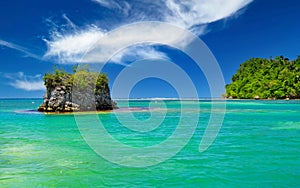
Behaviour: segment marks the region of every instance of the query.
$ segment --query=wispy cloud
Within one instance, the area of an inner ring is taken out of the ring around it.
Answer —
[[[101,6],[111,9],[121,9],[121,6],[116,1],[112,0],[108,1],[106,0],[91,0],[93,1],[100,4]]]
[[[163,59],[168,60],[169,58],[166,54],[157,50],[153,47],[145,45],[137,45],[139,46],[135,46],[129,47],[120,51],[111,58],[111,61],[114,62],[132,62],[136,60],[147,59]]]
[[[130,11],[129,17],[134,17],[134,19],[130,19],[131,22],[136,21],[165,21],[179,26],[186,29],[191,29],[196,26],[206,24],[226,18],[233,15],[253,1],[254,0],[191,0],[187,1],[173,0],[143,0],[145,1],[138,0],[134,0],[130,1],[130,5],[127,1],[105,0],[91,0],[109,9],[119,9],[126,10],[127,14]]]
[[[36,59],[41,60],[41,57],[32,53],[27,49],[19,45],[9,42],[0,39],[0,46],[2,46],[16,50],[25,54],[27,56],[25,57],[30,57]]]
[[[128,16],[129,10],[131,9],[131,5],[126,1],[122,1],[118,2],[114,0],[91,0],[94,2],[99,4],[100,5],[109,9],[114,9],[120,11],[125,15]]]
[[[62,15],[63,19],[65,19],[67,23],[71,28],[76,29],[77,27],[66,14],[64,14]]]
[[[226,18],[235,14],[240,10],[253,1],[254,0],[197,0],[183,1],[173,0],[165,0],[167,7],[170,11],[166,11],[165,17],[165,21],[169,22],[184,28],[189,29],[196,32],[200,30],[196,29],[199,25],[208,24]],[[203,33],[199,32],[195,33],[200,35]]]
[[[35,81],[37,82],[22,80],[17,80],[14,82],[10,84],[17,89],[20,89],[28,91],[34,91],[45,90],[45,88],[42,81]]]
[[[57,58],[62,63],[74,63],[78,62],[85,63],[104,63],[111,58],[112,62],[123,64],[123,61],[132,58],[132,57],[144,59],[157,59],[162,58],[167,59],[167,55],[165,53],[157,51],[150,43],[141,45],[141,44],[137,42],[138,46],[134,46],[133,40],[138,41],[164,41],[169,44],[176,44],[185,45],[187,40],[184,36],[184,33],[174,31],[173,27],[166,27],[162,30],[160,30],[162,24],[152,24],[147,24],[143,27],[138,29],[134,27],[127,27],[121,32],[108,33],[100,31],[100,29],[87,32],[83,32],[80,34],[75,33],[52,41],[47,41],[49,49],[44,58]],[[128,46],[128,49],[122,50],[123,46]],[[103,37],[110,34],[110,38]],[[168,35],[168,38],[163,37]],[[86,52],[90,52],[87,55]],[[83,55],[85,59],[82,59]]]
[[[48,51],[45,53],[44,58],[47,58],[56,57],[59,62],[64,63],[74,63],[79,62],[83,54],[97,41],[104,35],[104,32],[102,31],[98,28],[94,26],[82,31],[76,31],[75,33],[68,35],[62,35],[56,32],[52,35],[52,39],[50,40],[45,40],[45,43],[46,41],[48,47]]]
[[[0,73],[1,76],[9,80],[8,83],[9,85],[15,87],[13,88],[29,91],[34,91],[45,90],[45,87],[42,78],[43,77],[39,74],[33,76],[27,75],[26,76],[23,72],[19,72],[17,73]]]
[[[178,26],[191,31],[198,35],[204,35],[207,31],[206,29],[208,24],[217,21],[227,18],[234,15],[254,0],[192,0],[188,1],[170,0],[156,0],[158,1],[148,0],[143,1],[137,0],[132,0],[129,4],[127,1],[105,0],[91,0],[106,8],[113,10],[123,10],[122,13],[126,19],[114,26],[117,26],[127,24],[139,21],[164,21]],[[63,34],[55,30],[53,31],[50,39],[46,41],[48,49],[44,57],[47,58],[57,58],[60,63],[73,63],[80,62],[82,55],[102,37],[107,34],[108,31],[96,26],[90,26],[85,29],[80,30],[73,26],[74,29],[72,33],[67,34]],[[120,64],[126,57],[135,55],[142,58],[148,58],[151,54],[153,59],[154,58],[166,57],[166,54],[157,51],[153,48],[147,46],[147,49],[137,48],[131,48],[131,51],[124,50],[115,57],[111,59]],[[115,51],[114,45],[121,43],[128,38],[142,34],[135,31],[129,31],[121,36],[117,36],[115,39],[96,44],[99,49],[101,49],[105,56],[112,56]],[[97,56],[92,56],[94,57],[89,59],[89,62],[103,62],[105,58]],[[177,41],[180,36],[175,34],[174,41]],[[66,17],[66,21],[73,23]],[[155,36],[157,33],[153,33]]]

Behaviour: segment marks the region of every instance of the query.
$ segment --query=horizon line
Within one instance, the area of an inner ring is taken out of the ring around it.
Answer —
[[[197,100],[202,99],[200,100],[208,99],[206,100],[219,99],[223,99],[225,98],[219,97],[207,97],[191,98],[187,97],[182,98],[166,97],[148,97],[142,98],[144,97],[141,97],[137,98],[111,98],[114,100]],[[0,100],[7,99],[11,100],[16,99],[43,99],[43,97],[0,97]]]

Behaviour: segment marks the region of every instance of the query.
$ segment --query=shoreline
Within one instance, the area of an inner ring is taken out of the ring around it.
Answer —
[[[32,109],[16,110],[14,111],[15,113],[28,114],[51,115],[86,115],[101,114],[105,114],[123,112],[143,112],[151,110],[159,110],[160,108],[140,107],[120,107],[117,109],[110,110],[96,111],[83,111],[63,112],[41,112],[36,109]],[[205,99],[207,100],[199,99],[187,99],[183,100],[177,99],[169,100],[161,99],[159,100],[154,100],[157,101],[192,101],[215,102],[213,101],[220,102],[244,102],[274,102],[278,101],[285,102],[291,101],[290,102],[296,101],[300,101],[300,99],[293,99],[289,100],[281,99],[262,99],[258,100],[252,99],[227,99],[217,100]],[[141,102],[146,101],[151,102],[151,100],[147,99],[141,99],[137,100],[133,99],[129,99],[129,101],[139,101]],[[127,99],[123,99],[122,101],[126,100]]]
[[[151,108],[139,107],[122,107],[120,108],[111,110],[95,111],[83,111],[65,112],[41,112],[37,110],[19,110],[15,111],[16,113],[31,114],[35,114],[52,115],[84,115],[101,114],[106,114],[114,112],[124,112],[133,111],[138,112],[147,111]]]
[[[254,101],[291,101],[300,100],[300,99],[224,99],[227,100],[244,100],[251,101],[249,100]]]

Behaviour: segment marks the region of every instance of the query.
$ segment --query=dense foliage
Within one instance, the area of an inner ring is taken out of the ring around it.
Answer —
[[[244,99],[262,98],[263,99],[286,99],[284,98],[299,99],[300,97],[300,55],[296,60],[290,61],[282,56],[273,59],[253,58],[240,65],[240,67],[236,74],[233,75],[231,84],[226,85],[226,96],[231,98]]]
[[[56,67],[55,68],[54,73],[46,73],[43,78],[46,88],[49,89],[54,88],[58,86],[65,86],[67,90],[71,91],[72,87],[75,86],[77,91],[84,91],[88,89],[89,88],[94,88],[96,94],[100,93],[105,90],[105,91],[109,90],[108,85],[108,78],[106,74],[89,71],[88,67],[83,67],[79,69],[73,69],[74,73],[75,74],[71,74],[63,70],[61,70]]]

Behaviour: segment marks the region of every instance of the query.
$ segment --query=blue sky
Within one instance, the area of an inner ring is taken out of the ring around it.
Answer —
[[[24,1],[18,0],[0,1],[0,98],[42,97],[44,92],[42,77],[44,73],[51,71],[53,66],[57,64],[69,72],[72,66],[80,61],[81,57],[94,41],[98,40],[108,32],[124,25],[144,21],[163,21],[185,29],[197,35],[205,42],[216,58],[221,68],[226,83],[230,83],[230,78],[244,61],[253,57],[262,57],[267,58],[282,55],[294,60],[300,54],[299,50],[300,38],[300,26],[299,22],[300,16],[300,2],[293,0],[280,1],[262,0],[195,0],[188,1],[170,0],[163,1],[119,0],[110,1],[106,0],[80,0],[76,1],[66,0],[62,1],[54,0],[30,0]],[[112,58],[111,63],[106,64],[104,71],[108,74],[112,86],[118,73],[136,60],[146,58],[156,58],[169,59],[186,71],[194,83],[196,87],[200,97],[210,97],[209,88],[204,76],[201,72],[188,57],[179,51],[166,46],[152,45],[141,45],[131,47],[120,52]],[[155,78],[150,78],[140,82],[132,89],[130,97],[179,97],[175,89],[165,81]],[[113,93],[113,97],[125,97],[118,93]],[[136,33],[123,33],[125,38]],[[159,69],[159,63],[152,63]]]

